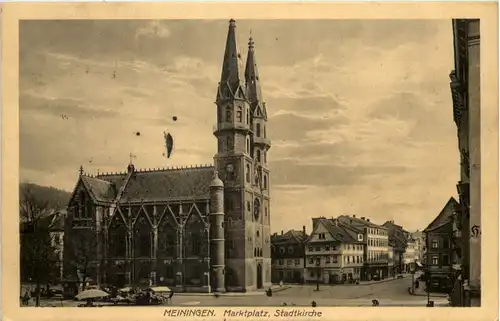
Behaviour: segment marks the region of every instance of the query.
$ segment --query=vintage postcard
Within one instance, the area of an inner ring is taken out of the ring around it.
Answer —
[[[445,318],[493,320],[497,318],[498,244],[498,122],[497,7],[494,3],[319,4],[157,3],[6,4],[2,11],[2,172],[3,316],[5,320],[56,319],[159,319],[240,320],[287,319],[310,320]]]

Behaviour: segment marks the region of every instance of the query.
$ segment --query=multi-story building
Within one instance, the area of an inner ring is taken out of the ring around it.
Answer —
[[[460,259],[460,263],[457,269],[456,285],[454,298],[452,304],[456,306],[480,306],[481,290],[481,193],[480,117],[481,94],[480,87],[480,19],[453,19],[454,69],[450,75],[451,81],[450,85],[453,103],[453,118],[457,127],[458,147],[460,154],[460,180],[457,185],[460,203],[456,213],[454,232],[454,243],[457,249],[456,254]]]
[[[72,246],[78,239],[97,240],[97,245],[92,246],[92,268],[88,275],[99,284],[106,283],[119,286],[152,284],[169,286],[177,292],[252,291],[271,286],[270,197],[271,182],[267,155],[271,146],[267,133],[267,107],[263,99],[253,40],[249,40],[245,71],[237,40],[235,20],[230,19],[228,28],[219,84],[214,83],[216,108],[214,113],[217,123],[213,130],[215,151],[214,164],[160,169],[138,169],[131,161],[124,173],[86,174],[82,167],[69,203],[65,229],[65,260],[70,263],[75,252]],[[69,278],[76,268],[64,268]]]
[[[394,265],[394,246],[389,239],[388,252],[388,277],[393,277],[395,276]]]
[[[423,231],[426,235],[426,269],[428,273],[430,291],[442,292],[446,292],[450,291],[453,285],[453,273],[452,269],[453,261],[452,257],[453,253],[452,240],[454,219],[453,217],[455,210],[459,203],[452,197],[448,201],[439,214]]]
[[[271,241],[272,273],[271,278],[273,283],[277,283],[281,281],[285,283],[304,283],[305,265],[305,241],[307,240],[306,227],[304,226],[302,231],[290,230],[284,234],[282,230],[280,234],[274,233],[271,237]]]
[[[415,241],[410,234],[407,239],[406,245],[406,249],[403,257],[404,261],[404,272],[406,273],[410,273],[416,269],[416,255],[415,246],[416,242]]]
[[[403,273],[406,271],[405,266],[405,256],[409,234],[402,226],[396,224],[392,221],[387,221],[382,225],[387,228],[388,232],[389,238],[394,247],[394,270],[396,274]]]
[[[305,282],[316,282],[333,284],[343,282],[353,282],[360,279],[363,262],[363,249],[364,245],[363,241],[364,237],[362,233],[358,233],[345,227],[336,219],[329,219],[322,217],[313,219],[313,229],[306,243],[306,267]]]
[[[411,234],[411,235],[414,240],[415,256],[417,264],[417,265],[421,266],[421,264],[423,261],[425,244],[424,235],[421,231],[417,230],[416,232],[412,233]]]
[[[338,219],[341,223],[362,234],[365,241],[364,254],[364,263],[361,275],[361,280],[370,280],[374,278],[384,279],[389,275],[388,258],[388,253],[389,241],[387,228],[370,222],[370,219],[365,217],[357,218],[354,214],[353,216],[341,215]]]

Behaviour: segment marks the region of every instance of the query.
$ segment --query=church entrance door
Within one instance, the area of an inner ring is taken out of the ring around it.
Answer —
[[[262,266],[261,264],[257,264],[257,289],[259,289],[263,288],[262,271]]]

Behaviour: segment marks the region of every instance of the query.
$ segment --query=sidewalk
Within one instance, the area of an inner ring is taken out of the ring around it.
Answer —
[[[236,292],[216,293],[220,296],[262,296],[266,294],[266,292],[267,288],[265,289],[260,289],[256,291],[248,292]],[[176,295],[174,296],[214,296],[214,293],[198,293],[192,292],[194,293],[184,292],[179,292],[174,294]],[[284,285],[281,287],[278,285],[274,285],[274,283],[271,287],[272,292],[274,293],[286,290],[287,289],[291,288],[291,286],[289,285]]]
[[[321,283],[322,286],[363,286],[377,284],[387,282],[400,280],[401,278],[399,279],[391,277],[389,277],[387,278],[382,280],[374,281],[360,281],[359,284],[346,284],[348,283],[340,284],[325,284]],[[403,276],[403,280],[404,279],[411,277],[411,274],[404,274]],[[315,283],[311,283],[311,285],[313,284]]]
[[[410,295],[419,296],[428,296],[427,292],[424,291],[424,287],[422,286],[421,286],[417,289],[416,287],[414,293],[411,293],[412,288],[410,287],[409,286],[408,291]],[[437,298],[435,297],[443,298],[447,298],[448,296],[448,294],[442,293],[431,293],[430,292],[429,297],[432,297]]]

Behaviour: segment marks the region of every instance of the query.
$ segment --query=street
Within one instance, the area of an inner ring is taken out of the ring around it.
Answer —
[[[273,293],[273,297],[267,297],[265,293],[233,294],[216,297],[212,295],[176,294],[173,298],[173,306],[260,306],[279,306],[283,305],[310,306],[312,301],[316,302],[318,307],[333,306],[371,306],[374,299],[379,301],[380,306],[417,306],[426,307],[427,297],[410,295],[407,288],[411,286],[411,278],[404,278],[368,285],[338,285],[334,286],[320,285],[320,291],[316,291],[316,285],[293,285],[287,289]],[[42,306],[76,306],[82,302],[70,301],[43,301]],[[435,306],[448,306],[447,298],[434,297],[430,299],[435,301]]]

